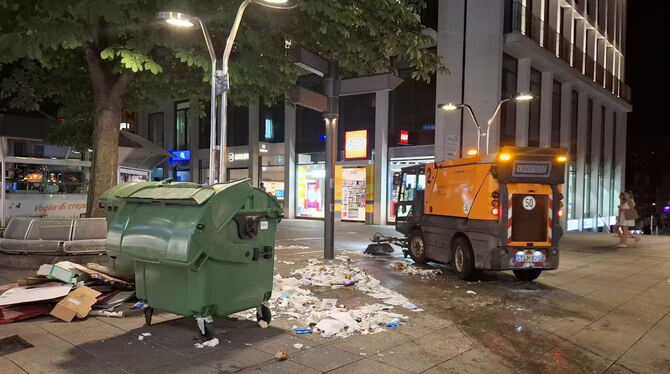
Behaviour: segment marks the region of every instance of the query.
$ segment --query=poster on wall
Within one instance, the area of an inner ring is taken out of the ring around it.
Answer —
[[[366,203],[366,168],[342,168],[342,207],[341,216],[342,220],[355,221],[365,221]]]
[[[297,177],[296,190],[296,216],[306,218],[324,218],[323,204],[325,191],[322,187],[325,180],[325,166],[322,164],[315,164],[313,165],[304,165],[298,166],[296,173]]]

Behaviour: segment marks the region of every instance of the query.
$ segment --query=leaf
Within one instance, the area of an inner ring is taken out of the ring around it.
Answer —
[[[111,47],[107,47],[109,48],[106,48],[100,52],[101,59],[106,60],[113,60],[115,55],[115,52],[113,48]]]

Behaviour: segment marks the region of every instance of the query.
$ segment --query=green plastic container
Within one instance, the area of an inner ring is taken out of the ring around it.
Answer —
[[[147,188],[154,188],[160,185],[165,184],[170,182],[170,180],[166,180],[161,182],[132,182],[116,185],[104,193],[99,200],[99,207],[105,211],[108,233],[112,223],[116,215],[125,202],[123,198],[129,196],[142,189]],[[121,254],[110,255],[108,250],[107,254],[110,258],[109,263],[114,272],[122,276],[127,279],[134,279],[134,261],[130,258]]]
[[[261,190],[254,188],[248,179],[214,186],[202,186],[191,183],[147,182],[133,183],[132,188],[116,188],[114,196],[122,202],[110,222],[106,248],[111,258],[130,258],[134,264],[137,297],[147,303],[150,307],[186,316],[207,317],[215,315],[222,316],[260,306],[271,297],[273,278],[275,239],[276,228],[282,217],[282,210],[274,198]]]

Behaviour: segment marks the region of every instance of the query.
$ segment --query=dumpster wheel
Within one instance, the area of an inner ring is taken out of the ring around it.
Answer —
[[[261,305],[257,307],[257,314],[256,312],[257,321],[260,322],[261,320],[267,322],[265,323],[270,324],[272,317],[272,315],[270,309],[266,305],[262,304]]]

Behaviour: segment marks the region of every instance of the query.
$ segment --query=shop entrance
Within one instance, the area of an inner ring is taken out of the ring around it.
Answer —
[[[348,221],[365,222],[366,216],[366,168],[355,167],[357,168],[342,168],[342,178],[341,221]]]

